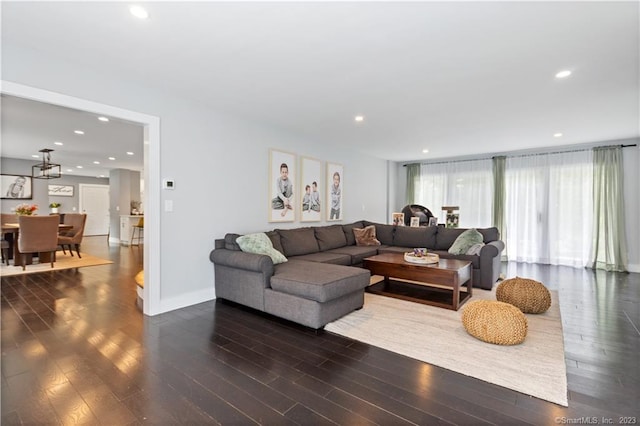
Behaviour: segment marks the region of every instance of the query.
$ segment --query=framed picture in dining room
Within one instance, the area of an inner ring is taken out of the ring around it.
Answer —
[[[2,174],[0,177],[0,181],[1,199],[33,199],[32,190],[32,177],[24,175],[14,175]]]
[[[343,190],[344,186],[344,171],[342,165],[333,163],[327,163],[327,170],[325,178],[327,190],[326,216],[328,221],[338,221],[343,219],[343,200],[344,194]]]
[[[268,209],[269,213],[268,222],[294,222],[296,217],[296,211],[300,209],[296,202],[296,191],[294,184],[297,175],[296,166],[296,155],[288,152],[272,149],[270,151],[268,186]]]
[[[53,196],[59,196],[72,197],[74,194],[74,186],[72,185],[48,185],[48,195]]]
[[[301,178],[299,187],[300,213],[299,217],[301,222],[316,222],[321,221],[322,216],[322,212],[325,202],[321,194],[324,194],[324,183],[322,179],[322,165],[321,161],[311,158],[305,157],[301,157],[300,164],[300,174]]]

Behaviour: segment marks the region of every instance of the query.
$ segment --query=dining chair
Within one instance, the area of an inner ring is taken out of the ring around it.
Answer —
[[[10,252],[13,246],[13,232],[9,233],[2,233],[0,239],[0,243],[3,263],[9,264]],[[15,214],[1,213],[0,221],[2,225],[9,223],[18,223],[18,216]]]
[[[74,246],[79,258],[81,258],[80,247],[83,237],[87,215],[79,213],[66,213],[64,220],[64,224],[73,226],[73,228],[69,230],[61,232],[58,237],[58,243],[62,248],[64,253],[66,254],[65,245],[69,248],[70,253],[73,257],[73,248]]]
[[[2,263],[6,263],[6,265],[9,265],[9,242],[2,238],[0,241],[0,247],[1,253]]]
[[[19,227],[18,248],[22,256],[22,266],[24,271],[27,260],[27,254],[38,253],[50,253],[51,257],[51,267],[54,268],[55,255],[58,245],[58,232],[59,218],[56,214],[51,216],[18,216]]]
[[[141,217],[138,222],[137,224],[132,227],[132,234],[130,242],[130,246],[134,246],[134,245],[138,246],[140,245],[140,241],[143,240],[144,222],[144,217]],[[134,240],[135,237],[138,240],[138,244],[133,244]],[[136,232],[137,229],[138,233],[138,236],[136,237],[135,236]]]

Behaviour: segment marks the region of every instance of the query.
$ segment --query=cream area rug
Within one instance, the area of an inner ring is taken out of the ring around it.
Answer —
[[[10,265],[3,264],[0,268],[0,276],[4,277],[43,272],[54,271],[75,268],[112,264],[112,261],[103,259],[83,253],[81,253],[82,258],[78,258],[77,253],[72,257],[69,253],[65,254],[59,251],[56,255],[56,260],[54,263],[54,268],[52,268],[50,263],[39,264],[35,263],[31,265],[27,265],[25,271],[22,270],[22,266],[13,266],[10,260]]]
[[[462,325],[461,316],[466,304],[457,311],[366,293],[364,307],[325,326],[324,330],[379,347],[475,378],[564,406],[568,406],[566,369],[564,355],[563,334],[557,292],[551,291],[552,305],[546,313],[537,315],[527,314],[528,332],[523,344],[512,346],[501,346],[483,342],[469,335]],[[495,300],[495,291],[474,289],[472,298],[468,301],[485,299]]]

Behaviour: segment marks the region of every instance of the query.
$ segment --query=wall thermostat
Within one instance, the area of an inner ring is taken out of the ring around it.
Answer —
[[[164,179],[163,182],[163,188],[165,189],[169,189],[171,190],[175,188],[175,183],[173,179]]]

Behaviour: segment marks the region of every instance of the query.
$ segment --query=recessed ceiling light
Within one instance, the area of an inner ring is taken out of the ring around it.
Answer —
[[[108,159],[114,161],[112,160],[116,160],[116,158],[114,157],[108,157]]]
[[[97,177],[103,178],[106,176],[104,175],[100,175]]]
[[[80,165],[79,165],[77,166],[76,167],[76,168],[81,169],[84,167]]]
[[[100,162],[98,161],[93,161],[93,164],[100,164]]]
[[[559,138],[563,136],[563,133],[556,133],[554,134],[553,135],[554,138]]]
[[[130,152],[126,152],[126,154],[131,156],[135,154],[134,153],[129,151]]]
[[[64,145],[63,144],[62,142],[56,141],[55,140],[54,144],[60,146]]]
[[[364,121],[364,116],[358,115],[359,116],[355,116],[355,118],[354,118],[356,122],[360,122]]]
[[[73,170],[72,169],[68,169],[65,171],[69,172],[73,172]]]
[[[132,15],[140,19],[147,19],[149,16],[148,12],[143,8],[140,6],[135,5],[137,6],[131,6],[129,10]]]
[[[109,122],[109,118],[102,116],[97,118],[99,119],[97,120],[104,122]]]
[[[423,153],[427,153],[430,151],[427,149],[423,149],[422,151]]]
[[[568,77],[573,73],[569,70],[562,70],[555,75],[556,78],[560,79]]]
[[[32,154],[34,155],[31,155],[31,157],[36,158],[40,158],[40,156],[36,154]]]
[[[74,130],[74,133],[80,135],[84,135],[84,131],[80,130]]]

